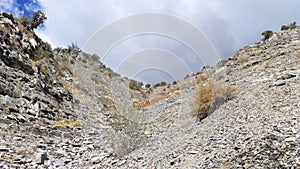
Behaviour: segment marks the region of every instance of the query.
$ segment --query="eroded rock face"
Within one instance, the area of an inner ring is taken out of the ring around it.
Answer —
[[[4,13],[0,13],[0,33],[1,37],[0,42],[0,90],[1,110],[0,119],[13,119],[18,122],[27,122],[37,120],[40,118],[46,119],[49,123],[53,120],[59,118],[69,118],[76,115],[69,113],[71,110],[60,110],[58,105],[71,104],[72,100],[72,95],[64,89],[62,81],[58,75],[56,61],[51,58],[51,50],[48,45],[40,40],[31,30],[27,30],[12,16]]]

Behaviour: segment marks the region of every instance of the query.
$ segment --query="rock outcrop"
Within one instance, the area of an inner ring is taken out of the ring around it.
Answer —
[[[72,103],[73,99],[71,94],[64,88],[57,66],[58,63],[54,60],[52,51],[49,45],[41,41],[31,30],[27,30],[20,24],[18,20],[7,14],[1,12],[0,17],[0,30],[1,35],[0,44],[0,71],[0,88],[1,110],[2,111],[0,119],[4,120],[8,119],[23,123],[42,119],[49,124],[53,120],[60,118],[70,118],[76,116],[72,113]],[[69,105],[70,109],[62,110],[59,106]]]

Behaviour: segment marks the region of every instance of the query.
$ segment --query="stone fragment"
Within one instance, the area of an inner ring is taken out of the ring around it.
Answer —
[[[279,80],[275,82],[274,85],[277,86],[282,86],[286,84],[287,83],[283,80]]]
[[[294,137],[290,137],[288,138],[287,138],[283,141],[288,142],[296,142],[296,138]]]
[[[6,147],[2,146],[0,146],[0,152],[8,152],[10,149]]]
[[[45,161],[48,160],[48,156],[46,152],[38,152],[40,153],[36,153],[35,158],[35,163],[41,165],[42,163],[43,165]]]
[[[200,152],[196,151],[190,151],[189,154],[198,154]]]

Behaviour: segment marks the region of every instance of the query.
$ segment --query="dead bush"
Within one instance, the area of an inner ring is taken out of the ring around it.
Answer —
[[[196,112],[199,120],[201,120],[205,118],[225,102],[233,98],[233,95],[237,89],[237,86],[228,85],[223,81],[219,81],[211,80],[203,84],[198,88],[196,90],[193,94],[192,97],[190,104],[192,110]]]

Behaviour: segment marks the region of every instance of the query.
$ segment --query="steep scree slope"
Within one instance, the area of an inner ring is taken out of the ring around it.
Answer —
[[[131,81],[113,72],[99,61],[97,56],[84,53],[72,46],[66,49],[52,49],[35,35],[33,31],[25,29],[13,16],[0,12],[0,100],[0,167],[6,168],[165,168],[300,168],[300,162],[300,101],[300,53],[299,49],[300,37],[300,28],[274,33],[271,38],[243,48],[227,61],[222,61],[215,67],[207,67],[197,74],[171,85],[155,88],[151,88],[152,92],[138,91],[129,89]],[[233,98],[222,105],[200,122],[189,103],[196,89],[210,79],[223,80],[228,84],[236,85],[238,89]]]

